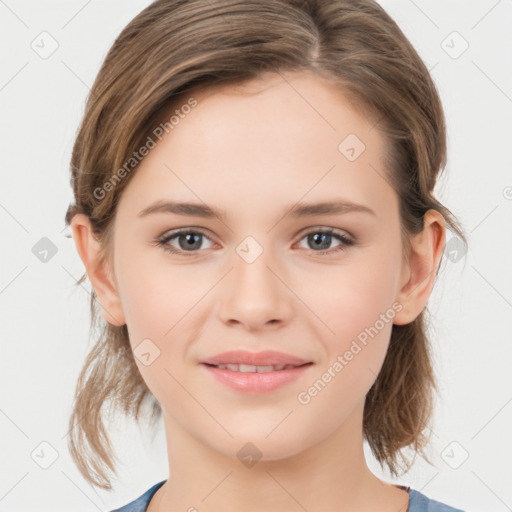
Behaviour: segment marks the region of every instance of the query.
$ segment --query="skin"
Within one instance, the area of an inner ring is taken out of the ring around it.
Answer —
[[[183,510],[216,511],[406,511],[408,493],[379,479],[368,469],[363,452],[362,424],[364,400],[383,363],[393,326],[412,322],[427,304],[445,243],[445,221],[440,213],[431,209],[426,215],[424,231],[412,239],[412,249],[407,260],[401,248],[398,198],[386,179],[382,160],[386,143],[372,121],[354,110],[338,89],[318,76],[303,72],[267,76],[249,84],[204,90],[194,95],[199,104],[155,147],[141,163],[121,197],[114,222],[113,268],[99,258],[100,247],[84,214],[73,217],[73,237],[107,321],[115,325],[127,324],[133,350],[148,337],[161,353],[149,366],[134,358],[144,380],[161,405],[166,435],[170,477],[150,501],[148,512]],[[207,357],[232,349],[282,351],[315,362],[300,379],[272,392],[252,395],[235,391],[216,380],[198,364]],[[402,308],[306,406],[298,402],[297,395],[310,387],[350,346],[359,333],[376,322],[396,301]],[[286,217],[287,205],[341,198],[369,206],[376,215],[354,212],[299,218]],[[139,218],[138,213],[158,199],[198,202],[226,210],[226,220],[158,213]],[[169,254],[154,241],[176,228],[200,228],[207,236],[198,238],[193,255],[185,250],[187,239],[176,237],[167,243],[185,255]],[[332,236],[318,249],[307,235],[319,228],[331,228],[356,242],[335,253],[341,242]],[[352,163],[338,149],[338,144],[351,132],[365,143],[366,150]],[[249,265],[235,250],[250,234],[264,251]],[[248,440],[258,447],[263,457],[249,469],[235,455]]]

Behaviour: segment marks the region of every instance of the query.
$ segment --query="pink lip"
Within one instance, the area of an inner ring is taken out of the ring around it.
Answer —
[[[258,393],[271,391],[298,379],[313,363],[276,371],[259,373],[255,372],[244,373],[225,369],[220,369],[214,366],[201,365],[210,373],[221,382],[239,391]]]
[[[243,364],[259,366],[269,366],[290,365],[299,366],[310,362],[298,357],[283,353],[274,351],[251,352],[247,351],[237,350],[222,353],[202,361],[202,363],[214,365],[229,364]]]
[[[219,381],[239,391],[258,393],[271,391],[298,379],[313,363],[297,357],[274,351],[267,351],[256,353],[244,351],[229,351],[205,360],[201,365]],[[211,365],[224,365],[226,364],[244,364],[258,366],[267,366],[294,365],[294,368],[285,369],[268,372],[241,372],[218,368]]]

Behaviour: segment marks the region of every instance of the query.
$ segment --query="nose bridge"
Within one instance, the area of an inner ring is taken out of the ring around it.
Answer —
[[[235,253],[231,261],[234,267],[231,272],[231,276],[227,281],[228,285],[222,295],[221,316],[224,321],[236,321],[249,326],[263,325],[272,320],[283,319],[286,315],[288,302],[290,298],[286,296],[286,287],[274,273],[273,267],[278,267],[276,261],[272,258],[273,252],[271,248],[266,247],[252,236],[247,236],[235,249]]]
[[[273,296],[277,283],[275,277],[269,268],[276,264],[272,257],[273,252],[271,247],[267,245],[267,238],[264,239],[260,236],[258,241],[254,236],[250,235],[242,240],[235,250],[236,254],[234,261],[235,269],[234,284],[236,289],[242,292],[252,292],[253,298],[262,293],[269,301],[272,294]]]

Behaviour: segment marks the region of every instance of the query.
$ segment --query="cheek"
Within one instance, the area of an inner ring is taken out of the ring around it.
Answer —
[[[367,261],[360,264],[349,265],[335,269],[322,279],[326,286],[319,286],[320,282],[315,286],[309,286],[302,291],[312,312],[323,322],[325,334],[324,339],[338,340],[341,345],[350,338],[355,337],[366,328],[374,325],[388,310],[388,317],[393,311],[392,305],[396,296],[395,283],[397,270],[381,262],[377,264]]]
[[[120,284],[120,293],[121,301],[130,333],[132,346],[136,346],[144,338],[152,339],[165,350],[169,344],[168,339],[175,338],[182,325],[187,323],[187,315],[197,308],[199,301],[208,291],[212,279],[203,278],[183,265],[171,264],[162,253],[155,261],[155,252],[164,250],[152,247],[141,250],[136,248],[120,247],[120,254],[131,254],[130,258],[119,258],[117,265],[121,277]]]
[[[376,247],[359,260],[355,259],[349,264],[334,269],[323,281],[329,284],[322,290],[318,287],[310,287],[306,295],[311,309],[320,319],[319,338],[323,343],[327,358],[323,363],[324,367],[319,370],[322,374],[341,356],[344,370],[336,374],[344,377],[336,379],[341,393],[343,388],[364,389],[370,387],[380,370],[386,354],[396,311],[392,306],[395,301],[397,272],[401,269],[396,263],[401,253]]]
[[[159,250],[152,248],[146,253],[125,247],[120,254],[131,254],[132,258],[122,258],[116,263],[122,277],[119,283],[122,306],[125,313],[130,342],[136,363],[145,382],[160,403],[165,404],[171,396],[176,401],[185,403],[189,399],[172,375],[182,382],[185,363],[188,359],[189,349],[192,340],[200,338],[200,332],[208,313],[208,302],[204,300],[212,286],[212,275],[203,274],[190,266],[169,263],[163,254],[156,262],[152,252]],[[150,353],[151,364],[146,364],[148,357],[144,358],[144,353]]]
[[[304,382],[298,399],[302,419],[325,416],[325,411],[329,410],[329,418],[322,426],[318,436],[327,435],[330,429],[342,423],[359,404],[363,404],[366,395],[375,381],[384,361],[388,347],[394,319],[392,275],[375,269],[371,273],[366,269],[359,272],[353,267],[343,275],[338,271],[338,281],[331,281],[332,286],[328,295],[318,294],[310,298],[315,301],[320,316],[329,329],[322,327],[322,341],[326,355],[319,365],[316,373],[308,382]]]

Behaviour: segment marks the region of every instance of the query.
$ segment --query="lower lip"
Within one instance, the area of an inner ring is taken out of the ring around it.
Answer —
[[[293,368],[261,373],[253,372],[241,372],[228,370],[202,364],[213,376],[221,382],[239,391],[254,392],[258,393],[272,391],[298,379],[312,364],[308,364]]]

